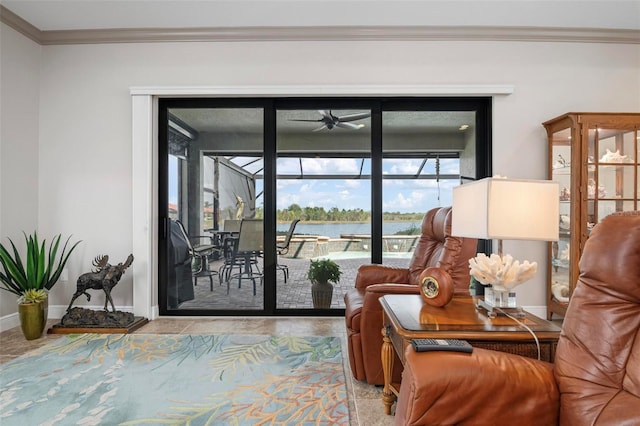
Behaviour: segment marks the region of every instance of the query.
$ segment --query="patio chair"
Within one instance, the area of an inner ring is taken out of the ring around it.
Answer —
[[[175,222],[178,226],[188,246],[189,253],[191,257],[191,269],[194,282],[194,286],[197,286],[197,279],[201,277],[208,277],[210,282],[210,290],[213,291],[213,276],[218,275],[218,271],[211,270],[209,263],[213,253],[220,253],[220,249],[221,248],[211,243],[211,237],[207,236],[189,236],[183,224],[180,220],[176,220]],[[206,243],[196,243],[194,246],[194,241],[204,242]]]
[[[223,259],[223,263],[218,270],[219,274],[220,280],[226,282],[228,281],[233,268],[233,256],[237,245],[240,228],[241,220],[230,219],[226,219],[223,224],[223,228],[222,232],[219,232],[219,237]]]
[[[277,242],[276,247],[277,255],[280,256],[288,253],[291,240],[296,226],[300,219],[294,219],[291,223],[288,231],[283,242],[279,244]],[[287,265],[276,262],[276,268],[282,271],[284,276],[284,281],[286,284],[289,274],[289,270]]]
[[[228,276],[227,283],[227,294],[229,293],[231,281],[237,278],[239,282],[238,288],[241,288],[243,278],[250,279],[253,283],[253,295],[256,295],[256,279],[262,284],[263,275],[258,262],[259,257],[261,257],[263,252],[263,221],[260,219],[243,219],[240,226],[240,231],[237,240],[233,245],[230,261],[230,265],[227,266],[226,275]],[[235,274],[231,274],[234,267],[238,267],[239,272]]]
[[[237,233],[241,230],[240,229],[241,220],[231,219],[226,219],[224,222],[223,227],[224,231],[230,233]]]

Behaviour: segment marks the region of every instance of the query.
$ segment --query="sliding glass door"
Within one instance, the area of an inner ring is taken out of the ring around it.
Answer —
[[[451,189],[465,179],[481,178],[490,174],[490,98],[454,99],[386,98],[341,99],[160,99],[159,118],[159,176],[160,244],[158,248],[159,308],[164,315],[342,315],[345,291],[353,287],[358,267],[371,262],[406,268],[410,260],[424,213],[432,207],[451,205]],[[316,308],[307,273],[311,260],[330,259],[339,265],[341,272],[328,307]]]
[[[191,108],[178,106],[166,108],[167,130],[166,156],[161,156],[160,170],[166,166],[166,175],[162,172],[166,185],[166,191],[160,191],[161,207],[168,209],[162,232],[166,244],[160,252],[165,252],[166,265],[161,265],[161,271],[165,273],[159,293],[168,311],[177,311],[186,314],[208,311],[264,311],[263,236],[262,227],[250,228],[251,220],[263,221],[263,179],[264,109],[259,107],[217,107]]]
[[[371,160],[370,156],[371,134],[371,109],[330,109],[278,109],[276,113],[276,156],[276,215],[279,237],[283,242],[292,221],[297,220],[294,235],[287,242],[287,250],[278,254],[279,273],[276,277],[276,308],[289,310],[310,309],[323,309],[313,297],[307,271],[311,260],[329,259],[337,263],[341,270],[341,279],[334,283],[328,309],[344,309],[343,299],[346,290],[352,287],[357,268],[362,264],[371,263]],[[295,286],[300,290],[291,291]]]
[[[382,249],[383,263],[406,267],[411,257],[421,231],[422,218],[425,212],[436,207],[450,206],[453,187],[459,185],[461,180],[461,164],[469,170],[475,170],[475,156],[470,154],[475,151],[476,141],[476,111],[410,111],[403,109],[404,105],[397,105],[398,110],[383,112],[382,150],[383,154],[382,167],[383,172],[382,199]]]

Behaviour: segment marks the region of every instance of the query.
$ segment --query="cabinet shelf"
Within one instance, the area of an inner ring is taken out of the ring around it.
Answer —
[[[557,300],[552,293],[552,286],[566,285],[570,298],[578,278],[578,266],[582,248],[593,226],[601,221],[608,214],[639,209],[640,179],[640,113],[583,113],[571,112],[542,123],[548,136],[548,177],[559,183],[560,225],[559,240],[550,244],[547,267],[547,316],[550,320],[554,314],[565,316],[567,303]]]

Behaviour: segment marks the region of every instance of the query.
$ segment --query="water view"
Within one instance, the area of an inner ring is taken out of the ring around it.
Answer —
[[[370,223],[349,222],[341,222],[311,223],[299,222],[294,230],[296,234],[318,235],[325,236],[332,238],[338,238],[342,235],[347,234],[364,234],[368,235],[372,232]],[[400,231],[406,231],[412,228],[420,229],[421,222],[398,221],[396,222],[383,222],[383,235],[393,235]],[[289,223],[282,223],[277,225],[277,232],[286,233],[289,227]]]

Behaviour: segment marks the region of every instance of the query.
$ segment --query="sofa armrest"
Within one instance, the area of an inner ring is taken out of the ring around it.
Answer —
[[[396,413],[396,424],[416,425],[433,424],[510,424],[516,422],[520,424],[537,424],[552,425],[557,424],[559,409],[559,391],[554,377],[552,364],[511,354],[475,348],[472,354],[445,352],[415,352],[410,345],[405,352],[406,361]]]
[[[409,284],[409,270],[405,268],[390,267],[377,264],[370,264],[368,265],[363,265],[358,268],[355,283],[355,288],[364,288],[372,284],[390,283]]]
[[[382,306],[379,301],[380,297],[390,294],[418,294],[419,290],[418,286],[407,284],[400,284],[386,283],[384,284],[374,284],[370,285],[363,290],[357,289],[354,291],[363,292],[363,297],[362,308],[360,314],[359,326],[361,338],[361,349],[363,354],[363,362],[368,383],[373,384],[384,384],[384,378],[381,360],[381,352],[383,339],[382,332],[383,321]],[[399,380],[401,372],[401,364],[398,358],[394,371],[395,378]]]
[[[373,298],[377,299],[384,295],[391,294],[419,294],[420,290],[417,285],[407,284],[384,283],[382,284],[372,284],[368,286],[365,291],[365,299]],[[372,305],[381,310],[381,306],[377,302]],[[364,304],[369,305],[368,299]]]

